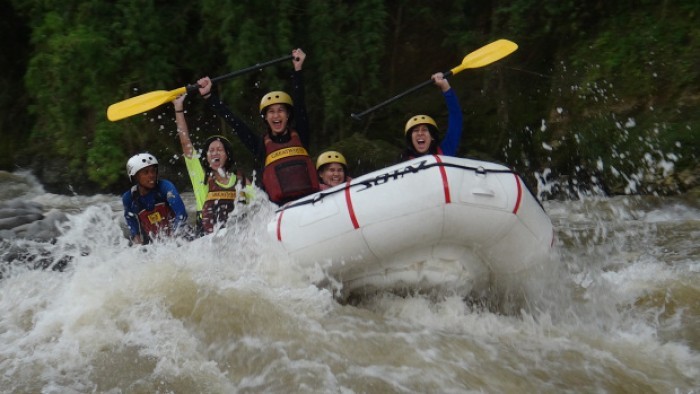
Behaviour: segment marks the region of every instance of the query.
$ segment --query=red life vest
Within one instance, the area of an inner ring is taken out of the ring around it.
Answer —
[[[172,210],[166,202],[155,203],[154,209],[150,211],[143,209],[137,214],[141,228],[141,233],[148,236],[150,239],[158,235],[170,235],[172,230],[171,225],[175,217]]]
[[[273,203],[282,203],[314,193],[319,191],[319,182],[314,165],[299,136],[296,131],[290,131],[290,140],[285,143],[276,143],[266,134],[264,138],[266,156],[262,182],[266,192]]]
[[[237,181],[240,180],[243,187],[245,184],[245,179],[239,171],[238,177],[231,187],[227,188],[220,186],[211,175],[208,180],[208,192],[202,208],[202,230],[206,233],[211,233],[216,223],[225,223],[230,213],[234,210],[237,194],[235,189]]]

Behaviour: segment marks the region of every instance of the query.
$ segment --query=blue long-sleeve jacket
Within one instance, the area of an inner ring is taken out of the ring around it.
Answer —
[[[460,105],[454,89],[450,88],[449,90],[443,93],[448,110],[448,125],[447,132],[440,145],[443,155],[450,156],[456,156],[461,139],[463,118]]]

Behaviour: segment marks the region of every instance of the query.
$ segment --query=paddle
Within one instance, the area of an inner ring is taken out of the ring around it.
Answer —
[[[507,56],[518,48],[517,44],[505,39],[499,39],[476,50],[465,56],[461,64],[444,73],[445,77],[456,74],[467,68],[476,68],[483,67]],[[432,83],[432,79],[422,83],[381,103],[358,114],[352,113],[351,117],[360,121],[363,116],[380,108],[419,89]]]
[[[107,116],[110,121],[115,121],[141,113],[146,112],[163,104],[170,102],[180,95],[188,91],[188,89],[197,89],[197,84],[190,85],[169,91],[161,90],[147,93],[127,99],[109,106],[107,112]],[[224,80],[269,66],[281,62],[292,59],[293,55],[288,55],[282,57],[229,73],[212,79],[212,82]]]

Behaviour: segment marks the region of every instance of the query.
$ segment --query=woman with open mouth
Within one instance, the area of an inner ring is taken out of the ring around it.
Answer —
[[[217,228],[224,226],[230,214],[234,210],[236,203],[244,203],[254,195],[249,181],[243,176],[242,171],[234,169],[234,161],[231,142],[221,135],[213,135],[206,140],[201,151],[195,151],[191,141],[183,107],[186,95],[182,95],[173,100],[178,134],[189,176],[192,184],[197,206],[197,230],[200,235],[211,233]]]
[[[293,49],[292,56],[294,70],[292,77],[293,88],[292,93],[294,97],[282,91],[272,91],[264,95],[260,103],[260,115],[264,121],[265,131],[262,137],[258,136],[217,97],[212,90],[212,81],[208,76],[198,81],[200,94],[206,99],[210,106],[220,114],[238,136],[242,142],[259,162],[262,170],[262,186],[271,201],[279,205],[319,191],[319,183],[313,162],[307,150],[309,143],[309,127],[305,104],[302,68],[306,55],[301,49]]]
[[[460,141],[462,132],[462,114],[458,99],[454,91],[447,80],[442,73],[436,73],[431,77],[442,92],[448,109],[448,124],[447,133],[442,141],[438,145],[439,131],[437,124],[433,118],[427,115],[413,115],[406,123],[404,132],[406,140],[406,149],[402,153],[399,161],[403,161],[425,155],[437,155],[456,156]]]

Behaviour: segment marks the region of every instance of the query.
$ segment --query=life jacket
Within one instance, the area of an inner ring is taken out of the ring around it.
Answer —
[[[155,203],[152,210],[145,209],[140,202],[139,197],[138,186],[135,185],[132,189],[132,199],[138,208],[138,212],[137,216],[139,221],[141,235],[145,238],[151,239],[158,235],[170,235],[172,231],[172,224],[175,218],[174,212],[168,203],[166,198],[162,195],[158,189],[154,190],[155,195],[154,199]]]
[[[246,182],[241,172],[239,170],[236,181],[228,188],[220,186],[211,175],[208,180],[208,192],[202,208],[201,217],[201,228],[205,234],[213,232],[214,226],[218,223],[225,223],[230,213],[234,210],[236,201],[236,185],[239,179],[243,188]]]
[[[316,171],[311,158],[303,145],[297,132],[292,130],[290,134],[290,141],[283,143],[274,142],[266,133],[264,140],[266,156],[262,182],[265,190],[271,201],[279,204],[314,193],[319,191],[319,183]]]

